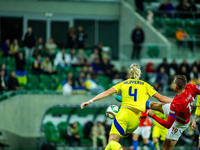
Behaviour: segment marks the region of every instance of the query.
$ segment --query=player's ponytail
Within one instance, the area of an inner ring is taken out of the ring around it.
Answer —
[[[141,71],[139,65],[135,64],[132,64],[129,68],[129,72],[130,76],[134,78],[135,79],[139,79],[141,75]]]

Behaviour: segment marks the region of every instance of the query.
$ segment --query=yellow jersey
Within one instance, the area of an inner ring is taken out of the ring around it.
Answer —
[[[149,96],[153,96],[157,91],[153,89],[154,88],[147,83],[141,80],[135,79],[130,78],[112,87],[118,92],[116,93],[121,93],[122,99],[121,107],[122,106],[128,107],[135,108],[144,112],[145,112],[146,108],[146,101],[148,100]]]
[[[200,116],[200,95],[197,95],[196,109],[195,114],[196,115]]]

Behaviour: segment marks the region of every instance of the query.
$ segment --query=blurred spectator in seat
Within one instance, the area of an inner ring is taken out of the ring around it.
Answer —
[[[157,73],[156,82],[160,85],[158,86],[162,87],[163,91],[166,91],[168,82],[168,76],[166,72],[165,73],[165,69],[166,68],[162,67],[161,66],[160,71],[161,72]]]
[[[123,81],[123,80],[120,76],[118,72],[117,75],[116,73],[112,80],[112,84],[114,85],[119,83]]]
[[[104,89],[96,83],[94,79],[92,79],[92,75],[89,73],[88,73],[85,80],[86,89],[94,93],[100,93],[104,91]]]
[[[188,73],[190,73],[191,69],[187,61],[188,60],[183,60],[183,61],[180,65],[179,71],[180,70],[181,71],[183,65],[184,66],[185,66]],[[181,74],[182,72],[179,73]],[[189,81],[189,80],[188,79],[188,81]]]
[[[43,69],[41,57],[42,56],[38,55],[33,64],[32,70],[34,74],[39,74],[43,73]]]
[[[85,38],[87,38],[87,35],[86,35],[82,26],[78,26],[77,40],[77,44],[79,49],[82,48],[82,49],[85,48]]]
[[[91,67],[92,67],[95,74],[102,74],[102,66],[98,58],[95,58],[93,62],[91,63]]]
[[[187,0],[184,0],[180,1],[180,2],[176,7],[177,12],[178,11],[177,13],[178,17],[183,18],[187,18],[188,16],[187,11],[188,13],[189,9],[187,5]]]
[[[76,56],[80,65],[87,65],[88,63],[88,56],[87,55],[83,53],[83,49],[81,48],[80,48],[77,55]]]
[[[74,48],[75,47],[76,37],[77,37],[75,28],[73,27],[71,27],[68,32],[67,35],[68,42],[67,40],[68,43],[67,46],[69,48]]]
[[[15,63],[16,71],[25,71],[25,67],[26,63],[22,52],[20,50],[17,54],[16,52],[15,59]]]
[[[193,74],[195,75],[191,78],[190,83],[192,83],[192,84],[200,86],[200,81],[198,77],[198,74]]]
[[[148,62],[146,66],[146,69],[145,69],[147,76],[147,81],[151,83],[152,85],[154,83],[156,75],[156,69],[154,68],[154,64],[152,62]]]
[[[180,73],[181,75],[185,75],[187,79],[187,81],[190,81],[190,71],[187,70],[186,66],[181,66],[180,69]]]
[[[51,61],[50,61],[48,56],[46,56],[42,64],[44,73],[47,74],[54,74],[55,72],[55,70],[53,69]]]
[[[102,54],[103,48],[104,46],[100,43],[98,44],[94,47],[94,51],[95,49],[98,50],[98,54],[100,62],[102,62]]]
[[[178,73],[178,66],[175,59],[174,59],[170,65],[169,66],[170,70],[173,69],[177,75]]]
[[[196,60],[193,64],[192,67],[196,66],[198,70],[199,73],[200,71],[200,60]]]
[[[4,43],[2,45],[1,49],[3,53],[3,57],[11,56],[9,55],[11,54],[10,47],[10,39],[6,39]]]
[[[175,34],[177,40],[180,48],[180,46],[184,47],[188,45],[191,51],[193,52],[193,42],[188,35],[187,32],[182,30],[182,28],[178,28],[178,29]]]
[[[137,22],[136,27],[132,32],[131,39],[133,43],[133,48],[132,57],[131,57],[132,59],[137,58],[135,59],[140,59],[140,54],[142,47],[142,45],[145,39],[145,35],[143,29],[141,27],[140,23],[138,23]]]
[[[168,7],[167,6],[167,2],[165,1],[163,2],[162,2],[158,9],[159,11],[160,17],[167,17]]]
[[[198,68],[195,66],[193,66],[191,71],[190,74],[190,79],[194,78],[195,77],[199,78],[198,77],[199,75]]]
[[[39,37],[36,42],[34,54],[35,56],[39,55],[43,56],[45,53],[45,45],[43,41],[43,38],[41,37]],[[48,46],[50,45],[49,43]]]
[[[112,65],[111,65],[109,60],[107,59],[103,59],[102,68],[104,75],[105,75],[109,77],[111,76],[111,73]]]
[[[67,80],[67,82],[63,85],[62,90],[62,94],[65,95],[71,95],[72,93],[72,89],[73,91],[72,86],[72,81],[71,80]]]
[[[108,120],[105,120],[103,123],[103,125],[105,129],[105,134],[107,141],[109,139],[109,135],[111,127],[108,123]]]
[[[189,7],[188,8],[190,12],[196,13],[197,11],[197,7],[193,1],[191,0],[189,2]],[[191,17],[192,17],[192,16],[191,15]]]
[[[167,15],[168,17],[172,17],[172,15],[174,8],[173,3],[172,5],[171,0],[167,0],[166,3],[167,11]]]
[[[13,91],[17,90],[21,89],[19,87],[19,83],[17,77],[16,79],[16,75],[14,71],[12,71],[10,76],[8,80],[8,90],[15,90]]]
[[[99,59],[100,60],[99,54],[99,50],[96,48],[94,48],[93,52],[90,56],[89,61],[89,63],[91,63],[95,60],[93,59]]]
[[[113,65],[112,65],[110,77],[112,79],[114,79],[115,75],[119,73],[118,72],[115,66]]]
[[[97,140],[100,140],[102,143],[103,147],[105,147],[107,143],[106,141],[107,141],[105,134],[105,129],[101,122],[98,121],[96,124],[96,125],[93,126],[91,131],[91,135],[92,143],[93,148],[97,148]]]
[[[0,71],[4,71],[5,80],[7,81],[8,77],[8,74],[6,69],[6,65],[4,64],[2,64],[0,70]]]
[[[127,72],[126,67],[122,67],[119,73],[120,77],[124,80],[128,79],[127,78]]]
[[[153,85],[153,88],[157,91],[161,92],[163,90],[161,86],[159,86],[159,85],[156,81]]]
[[[106,46],[103,46],[101,54],[102,60],[102,62],[105,58],[106,59],[110,60],[110,57],[108,52],[110,51],[110,47]]]
[[[81,145],[81,141],[80,136],[78,132],[78,126],[77,122],[74,122],[74,123],[69,126],[68,125],[67,132],[69,136],[69,146],[72,147],[73,145],[72,146],[73,142],[73,141],[77,141],[78,143],[79,148]]]
[[[11,45],[10,49],[11,55],[14,55],[19,51],[20,47],[17,39],[14,39]]]
[[[0,93],[2,93],[2,92],[7,90],[8,88],[7,89],[7,84],[5,78],[5,74],[4,70],[1,70],[0,73]]]
[[[160,68],[163,67],[164,67],[165,71],[165,74],[166,72],[168,76],[169,74],[169,65],[167,61],[167,58],[163,58],[163,62],[158,66],[157,71],[158,72],[160,72]]]
[[[25,35],[24,42],[25,57],[26,59],[33,56],[34,49],[35,43],[35,38],[33,34],[32,27],[28,27],[27,32]]]
[[[79,65],[78,64],[78,60],[75,53],[76,51],[75,47],[74,49],[73,47],[70,51],[69,56],[70,59],[69,64],[73,66]]]
[[[55,43],[53,38],[50,38],[46,44],[45,45],[47,52],[50,58],[50,60],[53,60],[55,56],[55,51],[57,47],[56,43]]]
[[[153,25],[154,21],[154,15],[152,11],[150,10],[148,10],[147,13],[147,22],[152,25]]]
[[[72,82],[71,86],[74,87],[75,87],[75,81],[74,83],[75,79],[74,81],[74,76],[72,72],[69,72],[66,77],[66,79],[62,81],[62,85],[64,85],[70,80]]]
[[[83,89],[85,89],[85,73],[84,72],[80,72],[76,80],[77,87],[76,85],[76,87]]]
[[[70,61],[70,57],[68,53],[67,55],[65,52],[65,48],[62,48],[60,52],[58,53],[57,54],[54,60],[54,66],[58,66],[62,68],[63,68],[68,65],[69,65]]]

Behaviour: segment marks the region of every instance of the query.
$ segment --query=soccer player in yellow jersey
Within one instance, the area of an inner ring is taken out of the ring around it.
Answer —
[[[194,118],[191,126],[192,126],[192,127],[195,131],[196,126],[197,128],[196,121],[197,119],[200,115],[200,95],[197,95],[196,109]],[[199,137],[199,141],[198,148],[200,148],[200,135]]]
[[[154,124],[153,122],[154,125],[152,133],[153,143],[156,148],[156,150],[160,150],[159,143],[159,137],[161,141],[164,141],[167,134],[168,129],[159,124],[158,122],[154,120]],[[167,119],[164,114],[160,113],[162,112],[156,111],[154,109],[154,114],[160,118],[164,120],[168,120]]]
[[[146,101],[148,100],[149,96],[152,96],[162,102],[169,103],[173,100],[169,98],[161,95],[156,91],[147,83],[141,80],[139,80],[141,74],[141,70],[137,64],[132,64],[129,69],[129,72],[130,78],[114,86],[106,91],[101,93],[90,100],[81,104],[82,109],[87,106],[93,102],[104,98],[114,93],[121,93],[122,97],[122,101],[120,110],[116,116],[112,124],[112,125],[109,138],[109,142],[105,150],[122,150],[122,146],[119,143],[120,139],[128,134],[131,134],[138,126],[140,122],[140,117],[141,111],[145,112],[146,106]]]

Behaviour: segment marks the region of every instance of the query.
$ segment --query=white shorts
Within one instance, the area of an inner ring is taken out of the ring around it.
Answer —
[[[169,128],[166,136],[166,138],[173,140],[177,140],[178,142],[178,140],[182,134],[188,127],[190,124],[190,122],[186,124],[182,124],[176,121],[175,121],[171,127],[170,130]],[[167,104],[166,104],[162,106],[163,111],[165,116],[168,117],[170,109],[170,107],[171,103]]]
[[[150,138],[151,128],[151,126],[141,126],[143,127],[139,126],[138,127],[133,133],[143,136],[141,137],[144,139]]]

